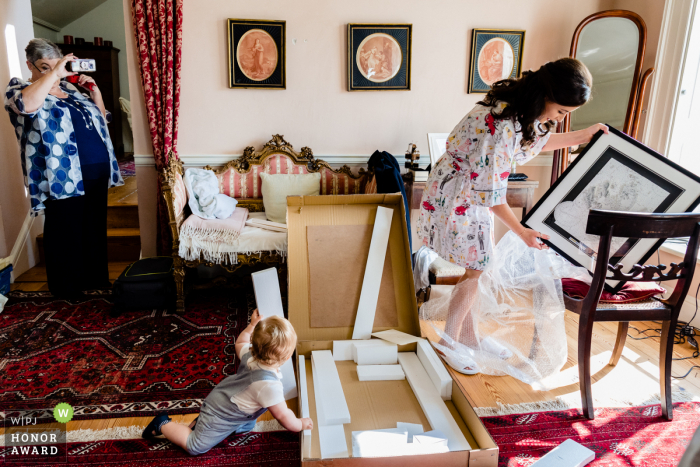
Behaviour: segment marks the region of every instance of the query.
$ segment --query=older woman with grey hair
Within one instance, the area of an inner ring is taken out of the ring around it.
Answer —
[[[13,78],[6,89],[5,106],[15,130],[20,149],[23,171],[33,211],[45,210],[44,246],[48,288],[57,297],[75,298],[84,290],[110,286],[107,259],[107,190],[111,187],[123,184],[107,128],[106,112],[100,90],[91,77],[70,72],[65,65],[77,58],[70,54],[64,56],[58,46],[46,39],[32,39],[25,49],[28,69],[32,72],[30,81]],[[63,79],[77,75],[77,84],[90,93],[84,94]]]

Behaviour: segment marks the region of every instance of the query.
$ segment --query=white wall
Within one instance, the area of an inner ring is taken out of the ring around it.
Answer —
[[[428,153],[426,137],[427,132],[449,132],[484,94],[466,94],[472,28],[526,29],[522,69],[536,69],[544,63],[568,55],[572,34],[577,24],[590,13],[615,7],[616,1],[641,12],[648,24],[660,23],[661,19],[646,14],[655,10],[647,6],[663,0],[637,0],[633,3],[616,0],[527,0],[492,0],[487,6],[479,0],[444,0],[438,3],[415,0],[361,0],[343,3],[342,9],[334,2],[311,0],[293,4],[267,0],[232,3],[228,0],[208,0],[204,9],[201,3],[184,2],[181,100],[178,150],[183,159],[199,155],[239,154],[249,145],[259,147],[275,133],[280,133],[296,147],[310,146],[317,155],[370,155],[376,148],[402,155],[408,142],[416,142],[421,151]],[[347,26],[351,22],[413,23],[412,90],[397,92],[348,92],[346,88]],[[228,89],[227,32],[225,22],[228,17],[286,20],[287,90]],[[133,103],[135,155],[152,155],[150,137],[143,106]],[[155,253],[155,204],[144,204],[140,198],[142,245],[144,257]],[[155,174],[150,163],[137,169],[140,194],[147,190],[155,192]],[[128,63],[132,94],[141,87],[138,61],[131,37]],[[524,170],[540,181],[542,193],[549,184],[548,169],[539,167]],[[651,41],[646,48],[653,56],[657,44]],[[124,12],[130,17],[130,1],[124,0]],[[126,25],[128,37],[134,33],[129,20]]]
[[[127,64],[124,16],[122,5],[122,0],[109,0],[62,28],[58,35],[61,43],[65,34],[83,38],[88,42],[92,42],[94,37],[101,37],[105,40],[111,40],[114,47],[120,50],[118,55],[119,61],[120,97],[130,100]],[[133,141],[126,115],[123,115],[123,130],[125,151],[129,152],[133,151]]]
[[[0,227],[3,231],[0,240],[0,258],[9,255],[17,238],[30,206],[28,195],[25,189],[18,146],[13,128],[7,115],[0,116],[0,203]],[[15,74],[10,72],[19,69],[24,78],[28,78],[30,74],[25,64],[24,47],[34,36],[30,2],[26,0],[1,0],[0,5],[0,82],[4,88]],[[14,27],[14,45],[9,45],[5,33]]]
[[[40,38],[47,39],[55,43],[59,42],[59,37],[62,42],[62,36],[59,35],[58,32],[41,25],[37,23],[33,23],[34,35],[35,38]]]

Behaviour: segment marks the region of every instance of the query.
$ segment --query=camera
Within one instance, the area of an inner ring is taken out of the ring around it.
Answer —
[[[94,59],[77,59],[69,62],[69,70],[73,72],[92,72],[96,71],[96,63]]]

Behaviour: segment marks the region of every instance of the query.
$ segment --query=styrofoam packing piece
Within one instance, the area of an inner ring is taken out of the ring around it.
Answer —
[[[399,364],[401,364],[407,379],[432,429],[441,431],[447,436],[449,451],[455,451],[470,450],[471,448],[435,386],[415,353],[411,352],[402,352],[398,354]]]
[[[345,340],[341,341],[333,341],[333,357],[335,361],[349,361],[353,360],[353,341],[349,340]]]
[[[407,445],[408,432],[394,428],[389,429],[358,431],[352,431],[352,453],[353,457],[376,457],[393,456],[395,450],[398,450]]]
[[[397,429],[407,431],[408,435],[408,443],[414,443],[414,436],[420,434],[424,433],[424,430],[422,424],[417,424],[401,422],[397,422]]]
[[[396,364],[397,365],[357,365],[357,371],[358,379],[362,381],[399,380],[405,379],[405,375],[400,365]]]
[[[318,375],[319,386],[315,386],[315,393],[320,395],[322,407],[323,418],[319,418],[319,425],[334,425],[350,423],[350,415],[336,366],[331,351],[327,350],[320,351],[312,351],[312,361],[315,371]]]
[[[390,365],[397,364],[398,346],[394,344],[387,346],[362,346],[357,348],[357,365]]]
[[[279,282],[276,268],[271,268],[250,274],[253,281],[257,307],[260,314],[264,317],[277,316],[284,318]],[[290,359],[281,366],[280,371],[282,375],[282,381],[285,400],[289,400],[298,396],[295,376],[293,368],[293,363]]]
[[[414,443],[425,444],[438,444],[442,445],[447,446],[447,439],[445,435],[441,431],[437,430],[432,431],[414,435],[413,440]]]
[[[319,437],[321,453],[321,458],[344,458],[349,457],[348,448],[343,425],[331,425],[329,426],[319,426]]]
[[[408,433],[404,431],[398,434],[396,429],[386,429],[382,430],[373,430],[357,432],[352,432],[352,447],[353,457],[394,457],[412,455],[432,454],[449,452],[449,448],[445,445],[433,444],[408,443]]]
[[[368,256],[365,271],[352,338],[357,339],[369,339],[373,328],[381,281],[387,249],[393,211],[393,209],[378,206],[376,214]]]
[[[393,329],[389,330],[377,332],[370,334],[373,336],[392,343],[399,345],[405,345],[423,340],[422,338]]]
[[[595,458],[595,452],[568,438],[561,444],[532,464],[532,467],[582,467],[592,462]]]
[[[357,348],[364,346],[390,346],[395,345],[380,339],[369,339],[367,340],[356,340],[348,341],[352,343],[353,361],[357,364]]]
[[[323,405],[321,402],[322,397],[319,392],[320,382],[320,378],[315,366],[313,357],[312,359],[312,375],[316,405],[317,421],[317,427],[319,435],[319,441],[321,453],[321,458],[332,458],[349,457],[348,448],[343,425],[321,426],[320,421],[323,417]]]
[[[302,418],[310,418],[310,414],[306,376],[305,356],[299,354],[298,361],[299,389],[300,395],[300,409]],[[305,429],[303,432],[302,447],[303,445],[303,458],[307,458],[311,457],[311,443],[312,429]]]
[[[425,340],[422,340],[417,343],[417,355],[422,364],[442,398],[444,400],[451,400],[452,390],[452,379],[447,370],[429,342]]]

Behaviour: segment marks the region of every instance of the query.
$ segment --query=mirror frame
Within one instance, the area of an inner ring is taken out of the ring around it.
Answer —
[[[642,76],[642,66],[646,49],[647,27],[641,16],[634,12],[627,10],[605,10],[590,15],[580,22],[573,34],[570,50],[570,58],[576,58],[576,52],[580,35],[584,27],[596,20],[614,17],[630,19],[637,27],[639,32],[639,39],[637,56],[631,89],[624,123],[622,131],[636,139],[641,115],[641,105],[646,89],[646,85],[654,70],[650,68]],[[552,185],[569,164],[569,147],[554,151],[552,167]],[[558,132],[570,132],[571,118],[569,114],[558,126]]]

